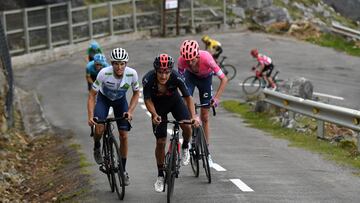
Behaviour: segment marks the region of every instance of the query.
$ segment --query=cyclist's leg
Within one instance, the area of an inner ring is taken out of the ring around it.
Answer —
[[[174,118],[178,121],[186,120],[190,120],[190,114],[186,105],[181,97],[177,97],[179,98],[173,103],[172,107],[171,112]],[[180,124],[180,126],[183,132],[183,143],[182,148],[188,148],[188,143],[190,140],[192,131],[190,125]]]
[[[196,80],[196,76],[188,71],[185,71],[185,75],[184,73],[185,79],[185,83],[187,87],[190,94],[191,95],[193,96],[194,91],[195,87]]]
[[[198,84],[197,88],[198,86],[200,97],[200,103],[203,104],[210,104],[210,101],[212,97],[213,92],[212,83],[212,76],[209,76],[209,77],[199,80]],[[200,117],[204,131],[207,142],[209,143],[210,134],[209,129],[210,124],[209,121],[209,108],[207,107],[202,107],[200,113]]]
[[[270,84],[272,88],[275,88],[276,86],[274,81],[272,77],[271,76],[272,73],[274,68],[273,64],[270,64],[266,74],[266,78],[267,77]]]
[[[117,121],[117,126],[119,131],[120,145],[119,144],[120,150],[120,154],[121,154],[124,171],[126,171],[126,165],[128,149],[128,131],[130,131],[130,126],[128,122],[124,120],[119,120],[121,121]],[[124,98],[111,102],[113,108],[115,117],[123,117],[124,112],[128,112],[128,105],[127,101],[125,97],[122,97]]]
[[[94,112],[94,117],[96,117],[100,120],[105,120],[107,117],[110,106],[110,102],[112,102],[104,96],[101,92],[98,92],[96,99],[96,102]],[[102,124],[97,124],[95,128],[95,132],[94,139],[96,141],[100,140],[102,135],[104,131],[104,125]]]

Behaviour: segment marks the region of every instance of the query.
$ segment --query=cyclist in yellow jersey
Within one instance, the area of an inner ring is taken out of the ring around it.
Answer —
[[[221,43],[218,41],[209,37],[208,35],[204,35],[201,40],[203,41],[205,45],[205,49],[212,55],[215,60],[217,60],[220,55],[221,54],[223,50],[221,46]]]

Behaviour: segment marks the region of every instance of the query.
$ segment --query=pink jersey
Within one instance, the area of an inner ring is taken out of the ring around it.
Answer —
[[[215,61],[210,53],[206,51],[200,50],[199,53],[200,59],[199,57],[198,67],[198,71],[194,72],[186,62],[186,61],[181,55],[178,59],[178,73],[183,74],[186,70],[192,73],[201,78],[204,78],[209,76],[210,74],[215,73],[220,79],[224,77],[225,76],[224,74],[218,65]]]
[[[272,63],[272,59],[271,58],[261,54],[259,54],[257,58],[258,63],[262,64],[263,65],[270,65]]]

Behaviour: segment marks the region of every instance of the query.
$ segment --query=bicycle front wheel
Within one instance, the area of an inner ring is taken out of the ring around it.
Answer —
[[[193,128],[193,134],[192,138],[193,140],[191,145],[190,154],[190,161],[192,170],[196,178],[197,177],[199,176],[199,152],[198,137],[200,137],[196,134],[198,133],[198,128]]]
[[[174,138],[171,142],[171,150],[167,167],[167,202],[170,203],[173,195],[175,179],[176,175],[176,168],[177,168],[176,164],[178,155],[178,151],[177,149],[178,147],[175,139]]]
[[[113,192],[115,191],[114,182],[114,173],[111,168],[111,163],[110,159],[111,155],[109,143],[107,141],[108,139],[104,137],[103,140],[102,155],[104,159],[103,168],[104,166],[105,171],[102,172],[106,172],[107,178],[110,186],[111,192]]]
[[[202,127],[199,127],[198,135],[199,137],[199,143],[201,152],[201,156],[203,164],[204,170],[205,168],[205,173],[207,177],[208,181],[208,183],[211,183],[211,173],[209,161],[208,156],[209,158],[209,153],[207,143],[206,141],[204,132]]]
[[[110,138],[111,148],[111,156],[112,168],[114,172],[114,186],[117,193],[119,199],[122,200],[124,199],[125,191],[125,186],[124,179],[125,181],[124,173],[124,169],[123,169],[121,156],[119,151],[119,147],[115,137],[111,136]]]
[[[232,65],[228,64],[224,64],[226,65],[223,65],[223,67],[225,74],[227,77],[229,81],[235,78],[237,72],[236,68]]]
[[[259,90],[261,86],[261,81],[255,76],[250,76],[243,81],[242,86],[243,91],[246,95],[250,95],[254,94],[259,91]]]

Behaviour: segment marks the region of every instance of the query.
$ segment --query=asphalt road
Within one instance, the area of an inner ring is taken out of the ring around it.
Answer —
[[[174,198],[176,202],[341,202],[360,202],[359,190],[360,186],[360,178],[352,174],[352,169],[338,166],[332,162],[324,160],[318,155],[296,148],[288,146],[288,142],[274,138],[261,131],[250,128],[238,117],[219,108],[217,116],[210,119],[212,136],[210,149],[215,163],[220,167],[212,170],[213,183],[207,185],[203,170],[199,178],[194,178],[190,166],[182,167],[180,177],[176,180]],[[238,83],[251,74],[250,67],[255,63],[248,53],[251,48],[256,47],[273,58],[276,68],[281,69],[281,78],[304,77],[312,81],[317,92],[343,97],[344,101],[331,101],[345,106],[359,109],[360,86],[356,85],[360,82],[360,58],[348,56],[333,50],[294,40],[266,35],[246,32],[211,35],[222,42],[225,54],[229,57],[228,62],[238,67],[238,75],[227,88],[223,99],[239,99],[242,93]],[[75,135],[74,142],[80,144],[89,161],[93,163],[92,150],[93,145],[89,135],[86,108],[87,94],[83,53],[78,53],[61,61],[15,71],[17,85],[28,91],[37,91],[46,117],[55,126],[73,131]],[[126,188],[125,202],[166,202],[166,193],[156,193],[153,188],[157,173],[154,155],[155,139],[151,132],[151,120],[139,102],[132,124],[133,128],[129,137],[129,154],[127,167],[130,177],[131,185]],[[137,70],[141,78],[151,68],[154,57],[161,52],[166,52],[177,58],[179,53],[179,45],[184,39],[191,38],[200,40],[200,35],[183,37],[122,42],[105,48],[107,54],[113,47],[123,47],[129,52],[130,58],[129,66]],[[109,188],[106,177],[97,170],[97,165],[89,167],[92,172],[95,198],[88,201],[117,202],[116,195],[109,192]],[[216,78],[214,84],[218,84]]]

